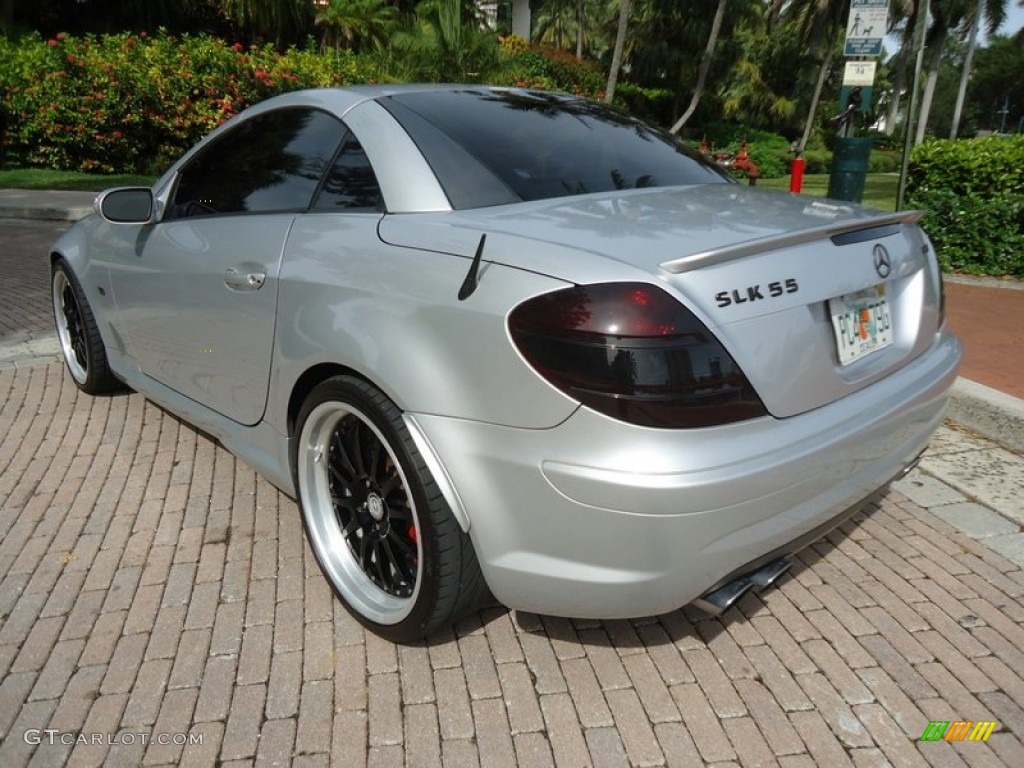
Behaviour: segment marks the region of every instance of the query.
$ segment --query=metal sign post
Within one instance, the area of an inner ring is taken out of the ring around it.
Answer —
[[[871,110],[876,62],[862,59],[881,56],[882,42],[887,29],[888,0],[851,0],[843,55],[860,59],[846,62],[840,98],[840,113],[831,121],[837,126],[838,134],[834,147],[828,197],[860,203],[866,178],[872,142],[870,138],[855,138],[854,133],[854,119],[857,111],[866,112]]]

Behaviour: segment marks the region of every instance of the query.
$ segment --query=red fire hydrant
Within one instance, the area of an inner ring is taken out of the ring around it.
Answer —
[[[802,185],[804,172],[805,162],[799,150],[796,150],[796,156],[792,163],[791,170],[790,193],[800,193],[802,189]]]

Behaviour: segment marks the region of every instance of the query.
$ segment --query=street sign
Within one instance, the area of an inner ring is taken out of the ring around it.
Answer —
[[[872,86],[874,82],[877,64],[875,61],[846,61],[845,65],[842,85],[847,86]]]
[[[882,43],[887,30],[888,0],[851,0],[851,5],[846,33],[844,52],[844,56],[881,56]]]

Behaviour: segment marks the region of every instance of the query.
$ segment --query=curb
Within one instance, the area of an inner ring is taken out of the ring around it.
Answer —
[[[1024,400],[1017,398],[981,384],[961,377],[956,380],[951,395],[947,417],[965,427],[1015,452],[1024,454]]]
[[[13,219],[72,222],[79,220],[93,213],[93,203],[98,193],[93,191],[53,190],[29,190],[0,188],[0,219]]]
[[[92,207],[44,207],[30,206],[24,207],[5,205],[0,205],[0,219],[14,219],[73,222],[84,218],[93,213]]]

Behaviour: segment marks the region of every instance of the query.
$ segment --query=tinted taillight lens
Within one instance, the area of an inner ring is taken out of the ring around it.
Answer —
[[[671,428],[717,425],[767,415],[764,405],[731,356],[700,320],[662,289],[644,283],[607,283],[572,287],[535,297],[519,305],[509,316],[510,335],[527,361],[549,382],[578,401],[606,415],[637,425]]]

